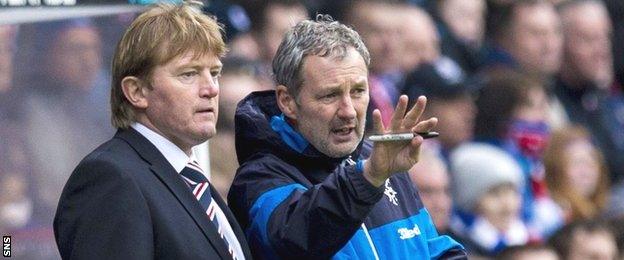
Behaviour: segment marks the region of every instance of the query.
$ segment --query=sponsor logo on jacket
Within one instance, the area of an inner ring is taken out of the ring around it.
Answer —
[[[414,228],[410,229],[411,228],[401,228],[396,231],[400,234],[400,239],[405,240],[405,239],[409,239],[421,234],[421,232],[419,228],[416,224],[414,224]]]

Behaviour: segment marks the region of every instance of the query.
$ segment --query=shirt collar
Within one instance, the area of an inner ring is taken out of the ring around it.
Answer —
[[[174,168],[178,174],[184,169],[186,165],[191,159],[195,159],[195,155],[191,152],[192,153],[190,157],[185,154],[179,147],[164,137],[140,123],[136,122],[131,124],[132,129],[133,128],[150,141],[163,155],[166,159]]]

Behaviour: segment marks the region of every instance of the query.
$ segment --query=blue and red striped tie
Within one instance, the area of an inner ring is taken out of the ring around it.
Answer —
[[[220,236],[224,241],[228,248],[229,253],[232,259],[238,259],[231,245],[224,234],[224,231],[218,220],[217,211],[221,211],[221,210],[212,197],[210,191],[208,180],[203,173],[203,171],[196,161],[190,161],[180,173],[190,187],[193,194],[205,211],[211,221],[217,229]]]

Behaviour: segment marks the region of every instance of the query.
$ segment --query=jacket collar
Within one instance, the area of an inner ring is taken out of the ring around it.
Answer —
[[[259,153],[271,153],[276,154],[284,160],[293,162],[299,165],[309,165],[312,167],[327,170],[332,170],[339,164],[347,158],[351,157],[355,160],[359,158],[360,152],[363,142],[361,142],[353,153],[344,157],[338,158],[332,158],[322,153],[315,148],[285,120],[283,115],[276,103],[275,91],[271,90],[269,91],[253,92],[240,102],[237,108],[236,115],[236,148],[239,161],[241,165],[253,155]]]

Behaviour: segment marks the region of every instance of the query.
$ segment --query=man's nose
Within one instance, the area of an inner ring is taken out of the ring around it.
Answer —
[[[210,72],[206,73],[203,73],[201,77],[199,86],[200,90],[200,96],[203,97],[208,98],[212,98],[217,96],[219,92],[219,86],[218,79],[217,77],[213,77]]]
[[[338,112],[338,116],[341,118],[346,119],[350,119],[355,118],[357,114],[353,104],[353,101],[350,95],[345,95],[340,103],[340,106]]]

